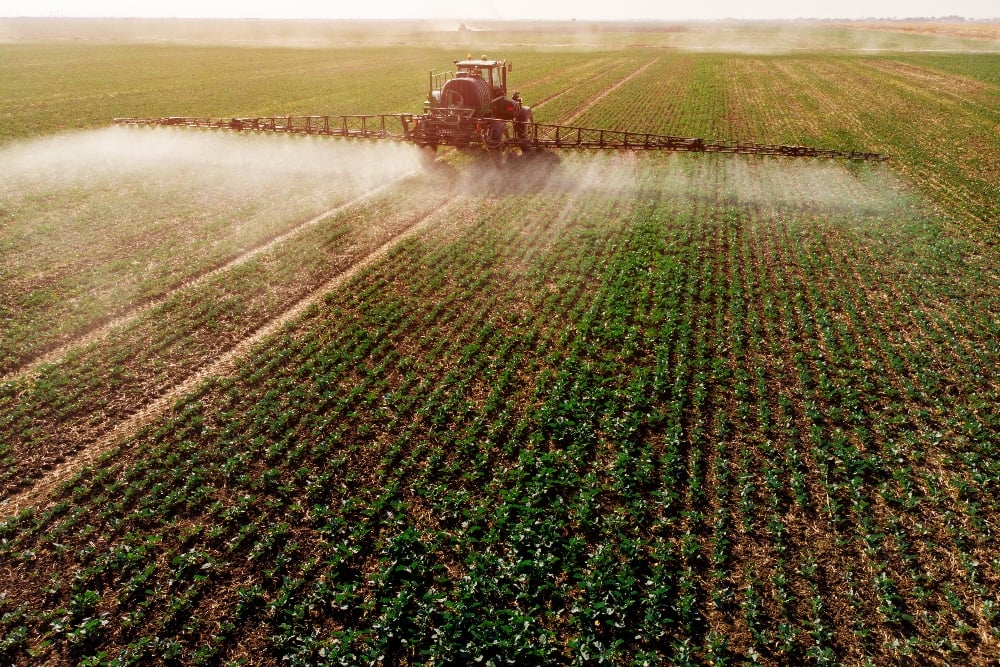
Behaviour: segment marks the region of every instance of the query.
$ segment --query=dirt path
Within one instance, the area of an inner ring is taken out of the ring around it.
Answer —
[[[0,520],[8,519],[24,509],[40,503],[56,488],[85,466],[95,463],[101,455],[119,442],[131,436],[166,413],[183,396],[193,391],[209,377],[227,374],[235,368],[236,362],[263,340],[279,331],[287,324],[302,315],[309,307],[321,303],[324,295],[342,286],[361,271],[386,256],[395,246],[426,228],[438,213],[452,204],[458,197],[452,196],[430,212],[390,238],[381,245],[280,314],[264,323],[251,334],[210,363],[202,367],[151,401],[130,417],[116,425],[93,443],[56,466],[31,487],[0,502]],[[306,222],[300,227],[315,223],[343,207],[338,207]],[[263,252],[263,247],[252,252]]]
[[[36,372],[42,366],[55,363],[72,350],[98,341],[104,338],[112,331],[128,324],[149,311],[161,305],[180,292],[197,286],[228,270],[243,264],[322,221],[375,196],[392,185],[394,181],[365,192],[344,203],[323,212],[294,226],[286,231],[267,239],[221,265],[207,269],[174,286],[157,296],[137,303],[121,314],[98,322],[18,367],[0,378],[0,383],[26,379]]]

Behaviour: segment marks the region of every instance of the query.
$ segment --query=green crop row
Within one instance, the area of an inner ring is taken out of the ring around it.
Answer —
[[[417,156],[393,146],[384,147],[383,159],[398,161],[391,170],[349,164],[360,159],[356,146],[330,146],[313,141],[270,137],[201,136],[170,131],[111,129],[9,149],[0,160],[10,172],[0,193],[9,220],[1,256],[9,272],[3,286],[10,296],[0,330],[0,374],[18,370],[32,360],[114,320],[164,300],[190,282],[240,259],[296,228],[314,216],[345,203],[417,168]]]
[[[0,479],[9,494],[25,486],[91,440],[102,437],[116,423],[139,411],[162,391],[174,385],[341,272],[417,221],[441,202],[441,194],[421,186],[423,175],[331,214],[321,225],[309,225],[265,252],[174,293],[161,302],[139,312],[135,318],[97,340],[75,347],[60,363],[47,364],[4,383],[0,389],[2,411],[0,456],[9,461]]]
[[[0,662],[70,664],[743,664],[990,663],[1000,654],[1000,560],[996,556],[1000,354],[992,165],[996,86],[983,63],[956,56],[730,55],[632,49],[511,53],[527,101],[554,118],[633,129],[644,118],[661,131],[880,150],[894,155],[887,166],[696,155],[573,154],[486,167],[470,157],[445,155],[439,168],[399,183],[170,296],[103,338],[2,385],[0,427],[8,490],[20,479],[49,480],[47,468],[85,446],[387,241],[392,248],[236,362],[80,469],[45,498],[0,523]],[[413,99],[411,92],[369,86],[371,67],[390,68],[389,49],[251,53],[247,87],[215,101],[268,109],[323,98],[314,67],[329,66],[344,75],[340,100]],[[214,59],[232,79],[241,50],[99,49],[82,52],[103,68],[124,54]],[[37,47],[35,57],[79,54],[80,47]],[[176,211],[206,239],[219,237],[189,212]],[[186,104],[197,104],[215,79],[203,78]],[[112,225],[128,226],[119,201],[110,206]],[[13,90],[30,91],[41,84],[24,74]],[[4,268],[5,289],[28,272]],[[930,79],[944,88],[932,96],[919,84]],[[399,84],[410,64],[386,78]],[[297,223],[274,215],[278,230]],[[32,200],[43,221],[47,204]]]
[[[961,359],[965,344],[914,315],[920,304],[884,311],[870,308],[865,248],[880,255],[879,271],[907,273],[912,253],[927,254],[936,240],[919,238],[927,211],[897,201],[878,170],[858,176],[833,166],[818,180],[812,167],[765,160],[650,158],[571,159],[538,174],[531,189],[460,199],[434,214],[433,223],[249,357],[232,377],[212,380],[171,414],[64,487],[48,510],[26,513],[4,526],[4,557],[23,583],[4,608],[7,655],[126,664],[184,656],[191,662],[238,660],[257,654],[294,662],[556,662],[731,661],[752,653],[769,660],[831,662],[851,653],[879,661],[900,650],[924,657],[986,650],[998,631],[989,603],[1000,564],[988,556],[987,517],[995,510],[980,457],[987,440],[952,441],[949,468],[927,453],[952,413],[971,410],[989,389],[961,370],[964,384],[942,394],[919,355]],[[971,555],[958,570],[942,567],[939,553]],[[870,213],[838,208],[838,201],[868,201]],[[615,183],[589,179],[611,168],[621,172]],[[958,259],[937,251],[941,269]],[[994,637],[976,645],[975,627]],[[903,296],[917,289],[897,280]]]

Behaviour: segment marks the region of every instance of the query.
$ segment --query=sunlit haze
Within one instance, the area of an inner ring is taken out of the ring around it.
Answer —
[[[408,0],[383,0],[379,2],[359,2],[303,0],[283,2],[248,0],[238,3],[195,0],[177,0],[167,3],[137,3],[132,0],[111,0],[84,2],[69,0],[4,0],[0,5],[0,16],[81,17],[274,18],[305,19],[444,19],[553,20],[671,20],[694,19],[891,18],[958,16],[971,19],[1000,17],[1000,8],[995,0],[845,0],[806,3],[781,0],[765,2],[743,2],[736,0],[705,0],[695,3],[665,3],[660,0],[618,0],[614,2],[588,3],[558,1],[512,0],[472,3],[459,0],[438,0],[419,2]]]

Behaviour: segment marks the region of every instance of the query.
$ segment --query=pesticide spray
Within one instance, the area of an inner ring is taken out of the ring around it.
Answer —
[[[0,149],[0,292],[0,335],[12,342],[24,338],[26,350],[36,344],[39,330],[56,340],[88,321],[96,321],[141,302],[207,268],[224,263],[330,209],[417,171],[420,165],[418,149],[407,145],[331,141],[305,137],[271,135],[263,136],[113,127],[105,129],[65,134],[16,143]]]

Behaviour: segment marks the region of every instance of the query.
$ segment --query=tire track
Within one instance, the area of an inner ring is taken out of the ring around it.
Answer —
[[[111,331],[125,326],[164,303],[182,291],[196,287],[233,268],[241,265],[268,251],[286,240],[294,237],[322,221],[376,196],[410,174],[367,191],[341,204],[300,223],[285,231],[264,241],[218,266],[195,274],[186,280],[168,288],[163,293],[140,301],[120,314],[101,319],[64,341],[26,361],[0,377],[0,383],[26,380],[43,366],[56,363],[72,350],[104,339]]]
[[[652,60],[632,72],[601,94],[596,97],[574,114],[562,121],[562,124],[570,125],[588,112],[604,99],[637,76],[641,74],[657,61]]]
[[[572,91],[576,89],[572,84],[562,90],[542,99],[531,105],[531,110],[536,110]],[[613,69],[614,65],[612,64],[599,72],[589,75],[592,78],[597,78],[605,75]]]
[[[216,359],[202,367],[149,402],[132,415],[62,462],[28,488],[0,502],[0,521],[12,518],[20,511],[43,501],[50,493],[84,467],[93,464],[117,443],[130,437],[168,412],[179,399],[195,390],[209,377],[223,375],[233,371],[238,361],[254,347],[302,315],[309,308],[320,303],[326,294],[339,288],[364,269],[385,257],[394,247],[428,227],[438,214],[459,199],[459,195],[453,195],[431,211],[403,229],[366,255],[283,312],[267,321]],[[328,212],[303,224],[311,224],[333,213]]]

